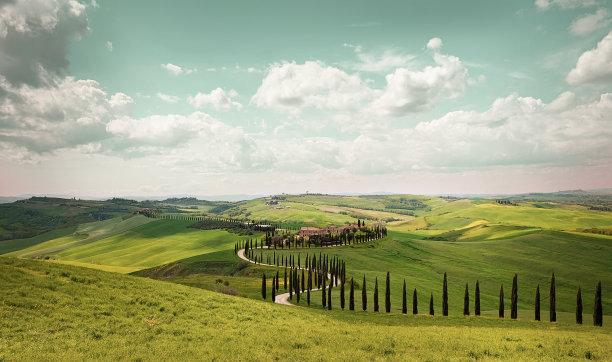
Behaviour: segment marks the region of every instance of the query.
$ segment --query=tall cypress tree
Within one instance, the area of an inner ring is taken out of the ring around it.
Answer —
[[[463,312],[464,316],[470,315],[469,308],[469,295],[468,284],[466,283],[464,298],[464,308]]]
[[[448,300],[447,281],[447,275],[445,271],[444,275],[443,284],[443,300],[442,302],[443,316],[448,316]]]
[[[405,278],[403,282],[402,302],[402,313],[405,314],[407,313],[407,304],[406,291],[406,287]]]
[[[429,307],[429,314],[433,316],[434,314],[434,304],[433,293],[431,293]]]
[[[387,272],[386,281],[385,300],[385,309],[386,313],[390,313],[391,306],[390,295],[390,277],[389,272]]]
[[[518,293],[518,289],[517,274],[515,274],[513,279],[513,283],[511,293],[511,319],[517,319],[517,313]]]
[[[480,316],[480,295],[479,282],[477,279],[475,290],[475,314],[476,316]]]
[[[505,310],[504,302],[503,283],[500,288],[499,299],[499,309],[498,314],[500,318],[504,318],[504,314]]]
[[[333,286],[330,281],[330,284],[328,288],[328,295],[327,302],[328,310],[332,310],[332,300],[331,296],[332,292],[332,286]]]
[[[363,278],[362,289],[362,307],[363,311],[366,311],[367,309],[367,296],[366,283],[365,274]]]
[[[262,297],[265,301],[267,295],[266,292],[266,279],[265,272],[262,276],[262,284],[261,291]]]
[[[286,292],[287,288],[287,269],[285,266],[284,279],[284,289]]]
[[[324,278],[322,281],[322,289],[321,287],[322,293],[322,305],[324,309],[326,306],[326,282]]]
[[[594,303],[593,322],[595,326],[600,326],[600,328],[603,324],[603,319],[602,300],[601,281],[599,281],[597,285],[595,294]]]
[[[374,312],[378,312],[379,311],[378,294],[378,285],[377,278],[376,276],[375,285],[374,294],[373,299],[374,297]]]
[[[534,306],[535,316],[534,316],[536,321],[540,321],[541,320],[540,315],[540,294],[539,285],[538,283],[536,290],[535,301]]]
[[[301,274],[301,292],[304,292],[305,290],[305,272],[303,268]]]
[[[344,279],[341,283],[340,296],[340,301],[341,309],[344,310],[345,304],[345,286]]]
[[[550,295],[550,322],[555,322],[556,320],[556,299],[555,280],[554,273],[553,273],[551,278]]]
[[[272,289],[271,294],[272,302],[275,303],[276,294],[276,290],[275,286],[276,282],[276,277],[273,277],[272,286],[273,286]]]
[[[354,302],[354,282],[352,277],[351,280],[350,286],[349,303],[349,310],[354,311],[355,307]]]
[[[311,271],[309,270],[308,286],[307,291],[307,303],[309,307],[310,305],[310,301],[312,285],[312,280],[310,276],[311,276]]]
[[[579,286],[577,294],[576,313],[576,323],[578,324],[582,324],[583,322],[583,310],[581,290],[580,286]]]
[[[294,274],[293,269],[290,270],[289,283],[289,299],[291,300],[293,296],[294,286],[294,280],[293,276]]]
[[[413,300],[412,304],[413,308],[413,314],[418,314],[418,304],[417,289],[415,288],[413,292]]]

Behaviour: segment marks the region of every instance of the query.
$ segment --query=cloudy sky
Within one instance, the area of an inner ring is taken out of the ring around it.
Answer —
[[[0,0],[0,195],[39,194],[66,194],[80,196],[113,196],[255,194],[313,192],[500,193],[612,187],[612,5],[606,0],[452,1],[206,1]]]

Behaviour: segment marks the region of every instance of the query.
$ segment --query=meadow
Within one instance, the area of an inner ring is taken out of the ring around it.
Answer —
[[[512,359],[516,360],[605,359],[612,355],[612,330],[608,327],[577,326],[564,323],[549,324],[522,320],[500,320],[486,317],[440,317],[331,311],[281,306],[160,281],[41,261],[0,257],[0,286],[4,292],[0,294],[0,332],[2,336],[0,359],[58,360],[93,359],[115,360],[119,359],[142,360],[186,359],[281,360],[397,360],[416,359],[435,360]]]

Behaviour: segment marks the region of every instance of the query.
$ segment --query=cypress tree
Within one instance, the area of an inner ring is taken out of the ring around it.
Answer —
[[[504,302],[503,283],[500,288],[499,301],[499,309],[498,314],[500,318],[504,318],[504,313],[505,309],[504,306]]]
[[[350,286],[349,303],[349,310],[354,311],[355,308],[354,303],[354,282],[352,277],[351,280]]]
[[[550,322],[555,322],[556,320],[556,299],[555,280],[554,273],[553,273],[551,278],[550,295]]]
[[[365,274],[363,278],[362,289],[362,307],[363,311],[366,311],[367,309],[367,298],[366,283]]]
[[[464,308],[463,312],[464,316],[470,315],[469,308],[469,295],[468,284],[466,283],[464,298]]]
[[[517,274],[515,274],[513,279],[513,283],[511,293],[511,319],[517,319],[517,311],[518,295]]]
[[[284,289],[286,292],[287,288],[287,269],[285,266],[284,279]]]
[[[301,292],[304,292],[305,290],[305,273],[303,269],[302,268],[301,285]]]
[[[328,290],[328,298],[327,302],[328,310],[332,310],[332,300],[331,296],[332,292],[332,286],[334,286],[330,283]]]
[[[434,304],[433,293],[431,293],[429,307],[429,314],[433,316],[434,314]]]
[[[386,281],[385,300],[385,309],[386,313],[389,313],[391,308],[390,293],[390,276],[388,271],[387,273]]]
[[[403,282],[402,305],[402,313],[405,314],[407,313],[407,304],[406,291],[406,287],[405,278]]]
[[[262,276],[262,286],[261,291],[262,297],[265,301],[266,297],[266,279],[265,272]]]
[[[326,306],[326,286],[325,279],[323,279],[322,284],[322,289],[321,287],[322,293],[322,305],[324,309]]]
[[[310,269],[308,274],[309,276],[308,280],[307,297],[307,301],[309,307],[310,305],[310,292],[312,288],[312,281],[311,276],[311,272]]]
[[[413,305],[412,311],[413,309],[412,313],[416,315],[417,313],[418,315],[418,304],[417,293],[417,289],[415,288],[413,292],[413,298],[412,307]]]
[[[447,275],[445,271],[444,275],[443,284],[443,300],[442,304],[443,312],[443,316],[448,316],[448,301],[447,282]]]
[[[340,295],[340,301],[341,309],[344,310],[345,304],[345,284],[343,280],[341,284]]]
[[[477,279],[475,290],[475,314],[476,316],[480,316],[480,295],[479,282]]]
[[[272,290],[271,292],[272,302],[275,303],[276,293],[276,288],[274,287],[276,282],[276,277],[273,277],[273,282],[272,280],[273,284]]]
[[[536,289],[536,293],[534,306],[535,314],[535,319],[536,321],[540,321],[541,320],[540,315],[540,297],[539,284],[538,284]]]
[[[294,286],[294,282],[293,284],[294,279],[293,276],[294,274],[293,269],[291,269],[289,279],[289,299],[291,300],[293,296]]]
[[[378,287],[377,276],[375,282],[374,297],[373,295],[374,301],[374,312],[378,312],[379,311],[378,294]]]
[[[594,303],[593,322],[595,326],[600,326],[600,328],[603,324],[603,317],[602,300],[601,281],[599,281],[596,288]]]
[[[583,322],[582,314],[583,314],[582,298],[580,285],[577,294],[576,314],[576,323],[578,324],[582,324]]]
[[[299,276],[297,274],[297,269],[296,272],[296,286],[295,291],[297,303],[301,302],[300,301],[300,293],[299,280]]]

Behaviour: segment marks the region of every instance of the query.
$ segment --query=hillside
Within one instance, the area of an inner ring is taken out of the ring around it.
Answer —
[[[573,358],[605,359],[612,355],[612,330],[608,327],[600,328],[559,323],[554,324],[525,321],[505,321],[484,317],[438,317],[315,310],[280,306],[159,281],[46,262],[0,257],[1,280],[0,308],[2,343],[0,359],[61,360],[88,359],[116,360],[218,359],[249,360],[253,359],[312,360],[331,359],[354,360],[397,359],[475,359],[486,358],[554,360]]]

